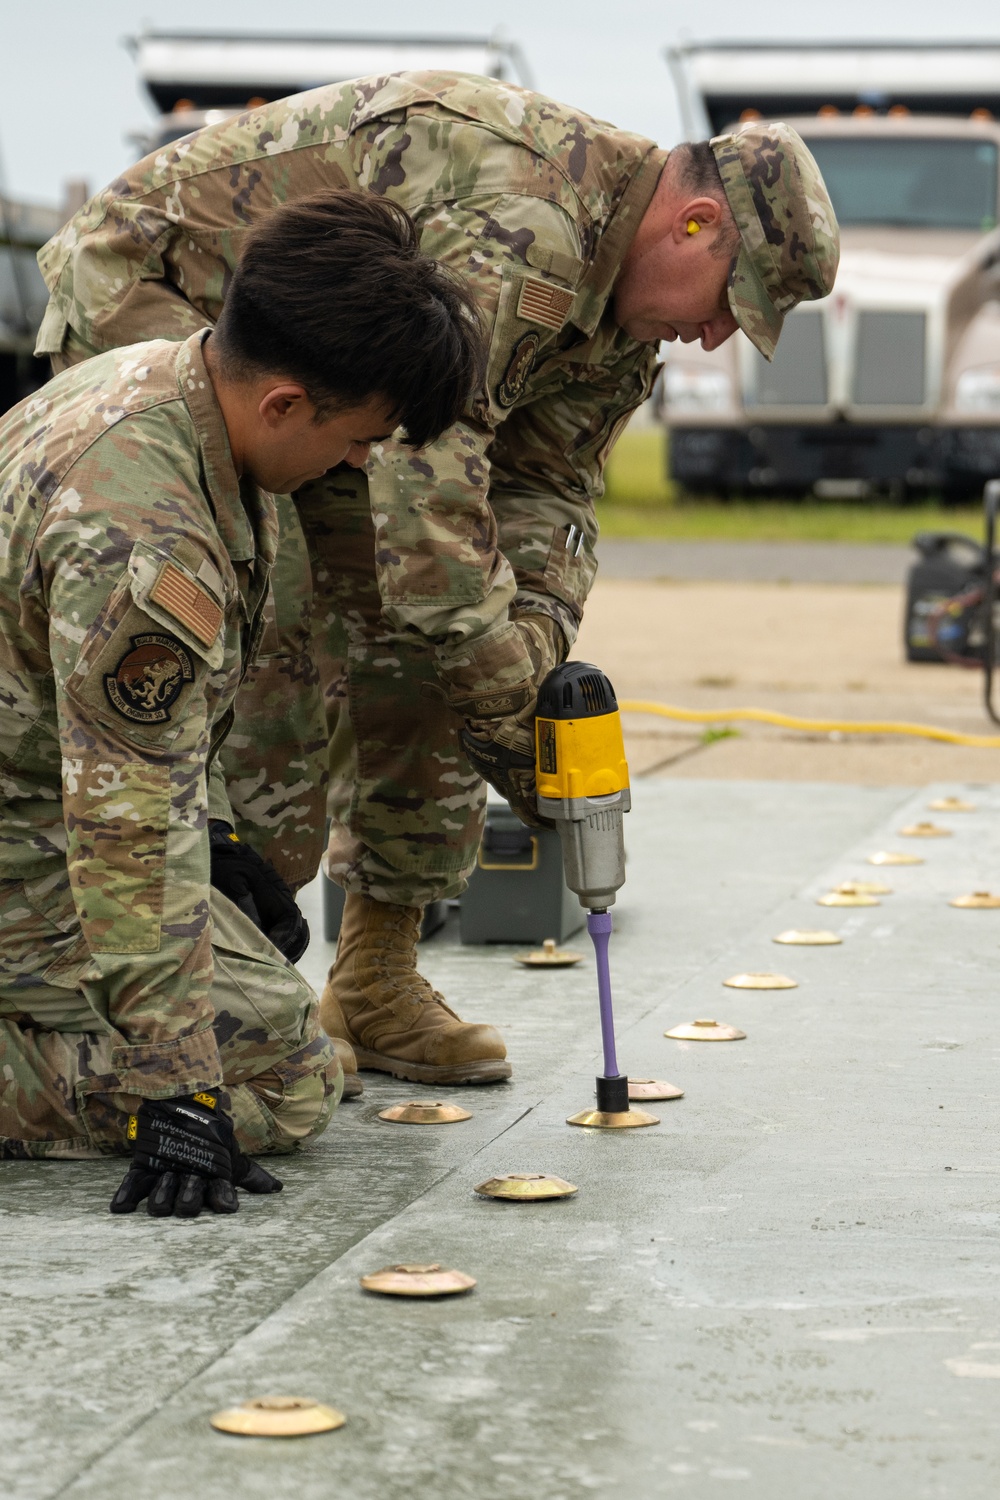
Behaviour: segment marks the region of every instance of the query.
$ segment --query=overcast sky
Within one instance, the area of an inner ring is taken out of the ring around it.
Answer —
[[[742,0],[699,0],[698,4],[656,3],[652,0],[478,0],[474,7],[455,0],[381,0],[369,9],[314,0],[276,6],[273,0],[140,0],[142,11],[130,0],[0,0],[0,149],[8,190],[16,197],[57,202],[66,178],[85,178],[93,190],[110,180],[134,154],[126,139],[129,130],[149,119],[152,112],[137,84],[133,61],[122,41],[142,28],[174,29],[433,34],[482,34],[500,27],[523,47],[540,90],[669,145],[679,136],[679,124],[662,48],[680,40],[833,38],[838,39],[1000,39],[1000,13],[995,0],[952,0],[948,6],[926,0],[842,0],[835,6],[803,5],[801,0],[769,0],[755,7]]]

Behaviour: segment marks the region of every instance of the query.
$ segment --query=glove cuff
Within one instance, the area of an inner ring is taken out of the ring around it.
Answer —
[[[241,840],[230,825],[218,820],[212,820],[209,824],[208,834],[210,848],[215,848],[241,845]]]
[[[517,712],[532,700],[535,690],[531,658],[521,630],[508,620],[498,629],[485,636],[465,641],[462,645],[439,649],[436,666],[447,704],[463,717],[492,719],[505,717]]]
[[[568,647],[564,633],[558,622],[550,615],[538,612],[513,610],[510,617],[521,633],[532,661],[536,692],[549,673],[566,659]]]

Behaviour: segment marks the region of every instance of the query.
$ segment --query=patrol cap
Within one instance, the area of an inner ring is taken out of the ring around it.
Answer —
[[[795,129],[786,124],[752,121],[710,142],[742,243],[729,280],[728,298],[731,311],[745,334],[768,361],[773,358],[785,315],[802,301],[827,297],[833,287],[839,259],[839,230],[833,207],[815,159]]]

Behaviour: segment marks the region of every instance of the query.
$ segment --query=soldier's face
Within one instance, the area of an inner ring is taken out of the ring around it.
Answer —
[[[382,397],[376,397],[352,407],[340,409],[318,421],[315,410],[302,388],[290,388],[271,392],[259,409],[259,420],[250,446],[246,453],[245,471],[263,488],[278,493],[290,493],[344,462],[359,468],[367,462],[372,443],[387,440],[396,425]]]
[[[714,252],[725,226],[719,205],[712,199],[660,202],[656,199],[640,226],[614,289],[615,320],[632,337],[640,341],[700,342],[706,350],[718,348],[739,326],[729,308],[727,295],[730,260]]]

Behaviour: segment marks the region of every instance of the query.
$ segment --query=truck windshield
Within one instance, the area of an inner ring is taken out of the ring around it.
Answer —
[[[997,147],[992,142],[954,139],[910,138],[886,139],[872,136],[851,138],[815,137],[808,142],[825,180],[841,226],[879,225],[988,231],[996,226],[998,161]]]

